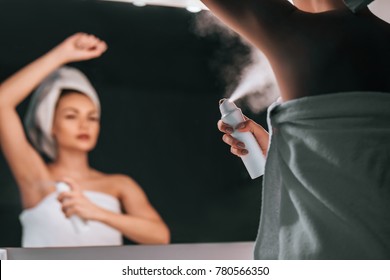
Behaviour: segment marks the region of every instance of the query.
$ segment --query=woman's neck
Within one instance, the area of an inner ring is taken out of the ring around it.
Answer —
[[[314,13],[319,13],[333,10],[338,9],[345,9],[346,7],[342,0],[295,0],[294,2],[297,7],[302,10],[307,12]]]
[[[89,165],[88,154],[84,152],[74,151],[59,151],[57,158],[50,166],[51,171],[55,177],[70,177],[77,180],[86,179],[91,176],[93,171]]]

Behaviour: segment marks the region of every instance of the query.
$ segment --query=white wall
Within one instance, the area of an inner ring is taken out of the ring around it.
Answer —
[[[377,0],[370,4],[369,7],[373,13],[377,15],[377,16],[390,23],[390,0]]]

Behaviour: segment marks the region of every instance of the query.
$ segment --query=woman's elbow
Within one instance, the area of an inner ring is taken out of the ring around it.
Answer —
[[[170,244],[171,238],[170,232],[169,228],[165,225],[163,225],[163,227],[159,235],[159,244],[165,245]]]

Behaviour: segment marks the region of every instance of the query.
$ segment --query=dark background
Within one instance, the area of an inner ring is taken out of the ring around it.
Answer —
[[[236,37],[226,40],[218,34],[202,37],[195,34],[196,16],[183,9],[156,7],[138,7],[124,3],[92,1],[70,1],[14,0],[0,2],[0,81],[44,53],[70,35],[80,31],[94,34],[107,42],[109,49],[101,58],[72,65],[82,70],[89,78],[99,93],[102,104],[102,128],[98,145],[89,158],[92,166],[106,173],[124,173],[135,179],[144,189],[152,203],[170,227],[173,243],[244,241],[254,240],[257,233],[261,202],[261,179],[251,180],[240,159],[230,154],[228,146],[221,141],[221,134],[215,125],[220,117],[218,102],[226,93],[229,87],[224,80],[234,77],[224,77],[227,68],[238,75],[240,68],[236,61],[245,61],[249,52]],[[18,217],[21,211],[18,189],[3,156],[0,151],[0,247],[20,246],[21,230]],[[264,125],[265,114],[253,115],[241,104],[245,114]],[[18,109],[22,117],[28,103],[28,98]]]

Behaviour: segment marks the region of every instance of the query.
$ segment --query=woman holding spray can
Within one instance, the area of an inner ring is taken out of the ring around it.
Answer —
[[[233,131],[252,132],[256,138],[261,149],[267,157],[263,182],[263,199],[260,225],[255,250],[255,258],[266,259],[390,259],[390,173],[387,168],[390,164],[390,86],[387,70],[390,66],[390,25],[373,15],[367,6],[373,0],[295,0],[293,5],[285,0],[202,0],[215,15],[265,53],[271,63],[281,91],[282,101],[274,104],[268,110],[269,135],[264,129],[249,119],[234,128],[220,121],[217,126],[224,133],[223,140],[230,145],[233,154],[244,158],[247,154],[246,144],[231,136]]]

